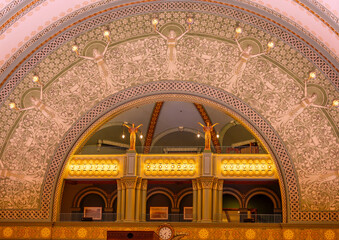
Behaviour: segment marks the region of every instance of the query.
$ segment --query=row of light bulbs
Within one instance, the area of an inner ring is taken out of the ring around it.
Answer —
[[[104,175],[111,176],[115,176],[118,174],[119,170],[119,164],[117,160],[100,160],[102,161],[97,160],[93,161],[94,160],[72,160],[69,165],[69,175],[72,176],[76,175],[77,176],[86,176],[97,175],[106,176]]]
[[[235,176],[233,175],[244,176],[249,176],[253,175],[260,176],[273,176],[275,172],[275,168],[272,160],[268,159],[267,160],[263,159],[261,160],[226,160],[222,161],[221,169],[224,176],[230,175]]]
[[[160,160],[146,160],[144,164],[144,168],[146,176],[147,175],[194,175],[196,169],[196,165],[194,160],[173,160],[169,161],[167,159],[166,161]]]

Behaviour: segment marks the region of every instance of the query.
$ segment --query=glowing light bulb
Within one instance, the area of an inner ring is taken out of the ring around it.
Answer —
[[[242,28],[241,27],[237,27],[235,31],[236,31],[237,34],[241,34],[242,32]]]
[[[220,136],[218,132],[216,136],[218,139]]]
[[[78,46],[77,45],[73,45],[72,47],[72,51],[76,53],[78,55],[79,55],[78,50]]]
[[[274,41],[273,43],[272,41],[267,44],[267,45],[269,49],[275,48],[273,47],[275,46]]]
[[[143,139],[143,135],[141,133],[140,138],[141,139]]]
[[[122,134],[121,138],[122,137],[124,140],[125,138],[125,134]]]
[[[197,135],[197,136],[199,139],[201,135],[200,134],[199,132]]]
[[[316,77],[316,73],[314,72],[310,72],[309,75],[309,79],[315,79]]]
[[[14,102],[10,102],[12,103],[9,103],[9,108],[12,109],[17,109],[16,104]]]
[[[339,107],[339,100],[333,100],[332,105],[334,107]]]
[[[34,75],[32,79],[33,82],[35,83],[39,83],[39,77],[36,75]]]
[[[106,37],[109,42],[110,40],[110,31],[109,30],[105,30],[103,33],[104,37]]]
[[[152,21],[152,26],[153,24],[155,31],[157,26],[157,25],[159,22],[160,21],[156,18],[153,18]]]
[[[190,29],[192,24],[194,23],[194,19],[190,17],[186,20],[186,22],[188,25],[189,29]]]

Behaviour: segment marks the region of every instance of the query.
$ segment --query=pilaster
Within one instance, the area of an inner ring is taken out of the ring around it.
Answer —
[[[214,181],[214,177],[201,177],[200,176],[199,181],[201,185],[202,193],[202,216],[201,221],[204,222],[211,222],[212,220],[212,190]]]
[[[144,222],[146,221],[146,203],[147,195],[148,181],[146,179],[142,179],[141,188],[141,194],[142,192],[141,201],[141,216],[140,220]]]
[[[124,177],[121,179],[125,185],[126,189],[125,208],[125,217],[124,221],[127,222],[134,222],[135,220],[136,197],[136,188],[138,176],[129,176],[128,177]]]

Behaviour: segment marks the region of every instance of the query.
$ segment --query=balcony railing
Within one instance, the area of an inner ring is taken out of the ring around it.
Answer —
[[[228,223],[282,223],[282,214],[253,214],[250,216],[247,214],[226,214],[224,213],[216,218],[219,222],[227,224]],[[101,215],[101,219],[95,220],[97,219],[86,218],[83,213],[60,213],[60,221],[65,222],[78,222],[83,221],[106,222],[112,222],[116,221],[117,217],[117,213],[104,213]],[[163,219],[158,218],[156,219],[151,219],[150,214],[146,214],[146,221],[149,222],[192,222],[192,219],[185,219],[184,214],[168,214],[168,218],[164,217]]]

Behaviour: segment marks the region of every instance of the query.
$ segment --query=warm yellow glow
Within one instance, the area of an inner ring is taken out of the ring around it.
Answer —
[[[9,108],[12,109],[17,109],[16,104],[14,102],[10,102],[12,103],[9,103]]]
[[[188,25],[192,25],[194,23],[194,19],[190,17],[189,17],[186,22],[187,22]]]
[[[269,42],[267,45],[269,49],[270,47],[270,49],[274,47],[274,45],[275,47],[274,42],[270,41],[272,42]]]
[[[156,27],[159,22],[160,21],[156,18],[153,18],[152,20],[152,24],[156,29]]]
[[[240,159],[231,159],[223,160],[221,164],[221,167],[222,175],[226,176],[235,177],[248,177],[252,176],[265,177],[269,177],[274,176],[275,172],[274,162],[270,159],[249,159],[251,158],[244,159],[238,158]]]
[[[339,100],[333,100],[332,105],[334,107],[339,107]]]
[[[196,165],[195,160],[191,159],[147,159],[144,163],[144,169],[145,175],[150,176],[192,176],[195,174],[196,170]]]
[[[33,82],[36,83],[40,84],[40,81],[38,76],[36,75],[34,75],[32,79]]]
[[[125,139],[125,134],[122,134],[122,138]]]
[[[73,45],[72,47],[72,51],[75,52],[79,51],[78,50],[78,46],[77,45]]]
[[[91,176],[114,176],[118,175],[119,164],[117,160],[104,159],[100,160],[79,159],[77,160],[71,160],[69,164],[68,172],[70,176],[88,177]]]
[[[236,31],[237,34],[241,34],[242,32],[242,28],[241,27],[237,27],[235,31]]]
[[[200,134],[199,132],[197,135],[197,136],[199,139],[201,135]]]
[[[143,140],[143,135],[142,134],[139,136],[141,140],[142,138]]]
[[[107,38],[107,41],[110,41],[110,31],[109,30],[105,30],[103,33],[104,37]]]
[[[110,31],[109,30],[105,30],[103,33],[103,34],[105,37],[109,37],[110,35]]]
[[[314,72],[310,72],[309,75],[309,79],[313,79],[316,78],[316,73]]]

